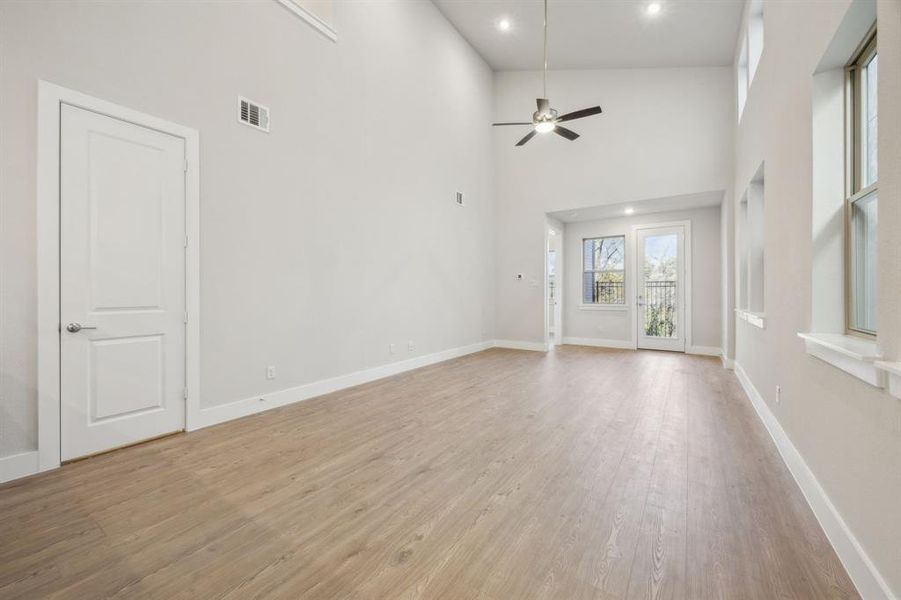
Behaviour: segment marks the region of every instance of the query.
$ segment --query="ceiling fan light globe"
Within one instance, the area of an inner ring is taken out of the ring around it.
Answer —
[[[553,122],[543,121],[545,122],[540,122],[535,125],[535,130],[539,133],[547,133],[552,131],[555,129],[555,125]]]

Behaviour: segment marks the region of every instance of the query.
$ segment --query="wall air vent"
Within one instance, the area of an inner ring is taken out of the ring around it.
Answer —
[[[458,191],[455,195],[455,200],[456,204],[460,206],[464,206],[464,198],[463,193]]]
[[[239,122],[265,132],[269,132],[269,127],[270,121],[268,108],[245,98],[238,96],[238,116]]]

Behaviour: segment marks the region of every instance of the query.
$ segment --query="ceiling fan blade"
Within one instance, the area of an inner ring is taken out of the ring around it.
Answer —
[[[539,114],[545,114],[550,110],[549,100],[545,98],[536,99],[538,111]]]
[[[571,130],[557,125],[553,131],[559,135],[571,141],[575,140],[576,138],[580,137],[580,135]]]
[[[535,136],[537,132],[534,130],[532,130],[523,138],[515,145],[518,146],[522,146]]]
[[[602,110],[600,106],[597,106],[588,108],[568,113],[561,116],[557,119],[557,122],[563,122],[591,116],[597,114],[601,114]]]
[[[499,123],[493,123],[492,126],[506,126],[527,125],[533,125],[533,123],[531,122],[503,122]]]

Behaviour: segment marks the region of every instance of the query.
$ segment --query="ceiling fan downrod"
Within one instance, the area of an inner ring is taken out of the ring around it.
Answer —
[[[578,138],[579,134],[559,125],[560,123],[602,113],[601,107],[597,106],[572,112],[559,116],[557,111],[551,107],[547,95],[548,45],[548,0],[544,0],[543,41],[543,97],[536,99],[537,111],[533,113],[531,122],[510,122],[494,123],[493,126],[528,125],[534,127],[527,135],[518,142],[515,146],[522,146],[538,133],[548,133],[552,131],[560,136],[572,141]]]

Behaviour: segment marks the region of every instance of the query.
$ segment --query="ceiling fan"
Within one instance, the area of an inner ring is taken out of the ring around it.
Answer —
[[[547,38],[547,0],[544,0],[544,54],[543,97],[536,99],[537,105],[537,111],[533,113],[531,122],[510,122],[494,123],[493,126],[533,126],[532,130],[515,145],[523,146],[538,133],[544,133],[553,132],[571,141],[577,139],[580,135],[569,129],[558,124],[602,113],[601,106],[596,106],[558,115],[558,111],[550,107],[550,103],[546,96],[548,55]]]

